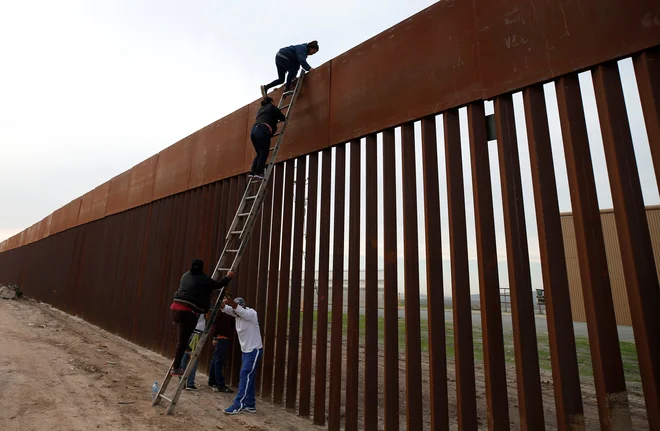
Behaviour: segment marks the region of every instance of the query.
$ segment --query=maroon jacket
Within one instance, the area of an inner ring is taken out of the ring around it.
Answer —
[[[217,337],[231,339],[235,331],[234,318],[220,311],[218,311],[215,319],[211,326],[209,334],[212,340]]]

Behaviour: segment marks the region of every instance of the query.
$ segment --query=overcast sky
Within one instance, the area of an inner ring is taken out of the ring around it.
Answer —
[[[28,227],[70,201],[202,127],[245,105],[259,96],[259,85],[275,79],[274,55],[280,47],[318,39],[322,50],[309,60],[312,65],[321,64],[433,3],[433,0],[336,0],[331,2],[202,0],[187,2],[171,0],[53,1],[0,1],[0,237],[1,241]]]

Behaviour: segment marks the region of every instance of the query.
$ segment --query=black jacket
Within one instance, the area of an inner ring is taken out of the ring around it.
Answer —
[[[179,287],[174,296],[174,302],[180,303],[190,306],[195,312],[204,313],[208,312],[210,301],[210,297],[213,290],[222,288],[228,285],[231,279],[225,277],[219,281],[216,281],[202,272],[196,273],[192,273],[188,270],[181,278]]]
[[[258,112],[256,118],[255,124],[264,123],[268,124],[271,128],[273,133],[275,133],[277,129],[277,125],[278,121],[285,122],[285,117],[283,113],[273,104],[269,103],[261,107]]]

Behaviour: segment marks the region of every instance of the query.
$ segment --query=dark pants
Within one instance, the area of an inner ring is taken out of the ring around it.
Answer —
[[[216,386],[220,388],[225,386],[225,379],[223,373],[223,369],[227,350],[229,346],[229,340],[225,338],[219,338],[217,341],[209,370],[209,375],[208,386]]]
[[[174,310],[170,310],[174,324],[177,324],[178,332],[178,340],[175,352],[173,367],[175,370],[181,366],[181,361],[189,342],[190,337],[196,326],[198,317],[195,313],[188,311]]]
[[[197,371],[199,361],[197,359],[187,380],[187,386],[190,387],[194,386],[196,374],[196,369]],[[181,368],[186,369],[186,368],[191,357],[191,353],[187,352],[185,352],[181,364]]]
[[[252,127],[250,137],[256,153],[251,169],[251,173],[255,175],[263,175],[264,170],[269,153],[270,148],[271,136],[270,130],[265,124],[261,123],[262,124],[257,124]]]
[[[275,61],[278,75],[278,79],[265,86],[266,91],[273,87],[284,83],[285,79],[285,76],[288,72],[287,83],[284,91],[289,91],[292,81],[296,76],[298,72],[299,66],[297,65],[294,66],[291,61],[280,56],[276,55]]]

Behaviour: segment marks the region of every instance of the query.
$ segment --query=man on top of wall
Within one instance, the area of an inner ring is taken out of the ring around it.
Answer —
[[[317,41],[313,41],[308,43],[281,48],[276,55],[275,59],[278,75],[278,79],[266,85],[261,86],[262,97],[266,97],[269,89],[280,84],[284,83],[286,74],[288,73],[286,84],[285,91],[289,91],[293,79],[297,76],[299,68],[302,66],[305,71],[309,72],[314,70],[307,62],[307,57],[318,52],[319,46]]]

